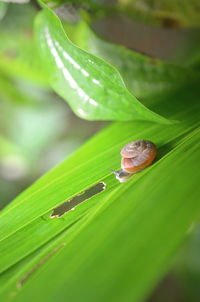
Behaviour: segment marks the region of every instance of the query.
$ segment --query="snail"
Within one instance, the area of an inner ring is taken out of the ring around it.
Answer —
[[[110,170],[110,172],[115,174],[116,175],[116,179],[118,179],[121,183],[126,181],[134,174],[144,169],[151,164],[154,159],[156,155],[156,148],[154,144],[150,141],[146,140],[137,140],[129,143],[122,148],[121,153],[122,157],[121,164],[121,170],[118,171]]]

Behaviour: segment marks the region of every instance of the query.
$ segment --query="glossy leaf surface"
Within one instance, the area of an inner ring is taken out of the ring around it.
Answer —
[[[155,121],[163,123],[167,122],[165,119],[152,112],[142,105],[126,88],[118,72],[112,66],[100,59],[82,50],[71,43],[68,39],[63,30],[61,23],[51,10],[44,6],[43,10],[36,19],[36,33],[38,46],[49,75],[51,84],[55,91],[63,97],[70,105],[73,111],[80,117],[91,120],[95,119],[112,120],[144,120]]]
[[[26,285],[15,301],[26,301],[28,297],[38,290],[37,301],[54,301],[58,299],[63,302],[67,298],[71,301],[121,301],[139,301],[143,299],[168,266],[171,254],[179,246],[192,222],[199,214],[200,208],[198,200],[198,192],[193,190],[193,185],[197,186],[200,166],[198,163],[200,134],[199,129],[172,151],[139,179],[135,183],[133,180],[123,186],[117,186],[104,201],[98,212],[94,212],[90,218],[71,243],[68,244],[67,235],[65,240],[66,244],[60,251],[39,269]],[[183,179],[185,184],[185,191],[182,190],[182,183]],[[176,162],[176,168],[174,171],[174,162]],[[194,170],[194,162],[197,163]],[[168,176],[164,173],[168,170]]]
[[[181,97],[183,108],[176,114],[172,115],[169,104],[162,102],[163,110],[168,112],[170,118],[184,120],[185,122],[169,126],[143,122],[116,123],[110,126],[88,142],[68,159],[39,180],[2,211],[0,216],[1,238],[1,253],[0,266],[2,274],[1,280],[2,296],[6,302],[10,292],[14,292],[18,296],[20,286],[25,297],[19,296],[23,301],[32,290],[32,277],[40,275],[40,267],[47,266],[49,275],[51,275],[51,259],[41,260],[46,257],[56,248],[60,247],[58,253],[58,261],[65,261],[67,271],[57,270],[58,280],[65,280],[70,285],[70,289],[55,281],[53,289],[56,295],[61,292],[57,289],[61,285],[64,296],[69,294],[72,301],[71,292],[78,282],[81,288],[85,286],[78,276],[85,275],[84,279],[91,283],[90,277],[97,280],[99,284],[103,284],[108,301],[113,290],[109,286],[111,278],[120,287],[123,282],[122,290],[123,295],[133,295],[139,299],[150,290],[149,284],[153,285],[167,267],[172,252],[180,241],[184,237],[185,231],[193,220],[195,211],[198,215],[198,205],[195,194],[192,207],[185,196],[190,196],[199,170],[196,160],[199,136],[199,132],[193,131],[199,124],[199,108],[194,100],[187,109],[188,100],[192,101],[190,92],[186,98]],[[137,174],[124,184],[120,184],[108,170],[120,168],[120,149],[129,141],[142,138],[152,140],[158,148],[157,162],[147,169]],[[68,213],[59,219],[50,219],[52,209],[100,181],[105,181],[107,190],[77,206],[75,210]],[[150,255],[144,267],[138,264],[139,269],[143,272],[137,287],[130,289],[129,284],[135,271],[135,258],[137,253],[137,261],[143,262],[145,258],[147,247]],[[104,259],[113,258],[111,271],[113,275],[108,274],[108,278],[104,281],[105,276],[98,273],[101,269],[96,270],[97,274],[91,276],[90,272],[101,263],[102,254]],[[94,268],[82,266],[87,256],[83,246],[90,252],[97,245],[103,246],[95,251],[95,255],[90,257]],[[121,270],[125,270],[128,264],[130,273],[125,274],[127,282],[117,279]],[[84,293],[84,299],[90,301],[88,295],[91,287],[86,287],[80,293]],[[95,236],[97,243],[84,238],[92,231]],[[153,274],[146,274],[145,267],[152,264]],[[37,283],[44,288],[48,278],[46,276]],[[160,244],[158,249],[161,236],[169,241],[170,245]],[[116,248],[116,243],[127,237],[126,242]],[[54,293],[48,290],[48,300],[54,299]],[[158,267],[151,257],[159,258],[160,263]],[[141,246],[136,238],[150,238],[144,240]],[[130,261],[122,261],[119,269],[119,256]],[[106,237],[105,245],[101,242],[103,233]],[[160,230],[167,233],[159,233],[158,238],[153,235]],[[175,107],[178,103],[171,98],[171,103]],[[53,252],[52,259],[57,259],[57,252]],[[100,298],[100,289],[93,285]],[[41,289],[39,299],[45,299]],[[82,262],[77,268],[75,262],[79,263],[76,257]],[[182,191],[182,182],[188,185]],[[145,206],[145,212],[138,205]],[[173,232],[174,228],[179,229],[178,233]],[[188,173],[183,173],[181,169],[186,169]],[[112,245],[106,245],[110,239]],[[170,215],[171,223],[167,224]],[[74,299],[81,299],[75,295]],[[73,267],[69,266],[72,260]],[[121,234],[123,227],[125,233]],[[105,216],[101,213],[108,212]],[[114,232],[112,237],[109,232]],[[165,237],[170,236],[170,241]],[[177,218],[181,215],[181,221]]]
[[[196,78],[200,78],[200,73],[197,71],[191,68],[179,66],[171,63],[165,62],[156,58],[141,54],[119,45],[113,44],[103,40],[93,32],[91,28],[82,19],[77,26],[72,27],[71,24],[65,22],[65,30],[74,43],[80,47],[105,60],[114,66],[115,66],[122,76],[125,83],[129,90],[137,97],[142,99],[151,97],[159,94],[163,94],[168,91],[175,89],[195,80]]]

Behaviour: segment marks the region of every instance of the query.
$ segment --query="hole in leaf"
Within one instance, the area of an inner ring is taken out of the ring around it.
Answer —
[[[53,211],[51,215],[50,214],[50,218],[54,218],[55,217],[59,218],[69,211],[72,210],[74,210],[76,206],[92,197],[97,194],[105,190],[106,186],[107,185],[103,182],[100,182],[89,188],[83,192],[68,200],[63,203],[57,207],[53,209]]]

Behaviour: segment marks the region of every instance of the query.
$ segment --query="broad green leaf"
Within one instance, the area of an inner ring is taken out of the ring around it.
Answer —
[[[91,30],[87,23],[82,20],[78,25],[73,27],[65,22],[65,30],[74,43],[83,49],[107,61],[114,66],[115,66],[122,76],[127,87],[135,96],[140,98],[149,97],[160,93],[164,94],[164,93],[193,81],[200,77],[200,73],[191,68],[178,66],[174,64],[169,63],[136,52],[128,49],[120,45],[113,44],[102,40]]]
[[[172,151],[152,169],[136,182],[131,181],[123,186],[118,186],[109,196],[99,211],[93,214],[85,227],[79,233],[72,243],[64,247],[42,267],[38,269],[15,300],[20,302],[27,301],[28,297],[37,292],[37,301],[64,301],[68,299],[72,301],[142,301],[167,268],[170,261],[171,255],[180,244],[194,219],[198,217],[200,210],[198,199],[200,190],[193,190],[198,186],[200,166],[199,161],[200,133],[199,128],[179,146]]]
[[[195,228],[193,228],[188,239],[182,247],[175,260],[173,271],[175,276],[180,282],[181,289],[185,298],[185,301],[198,302],[200,294],[199,281],[200,283],[200,265],[199,261],[200,245],[199,235],[200,227],[199,221],[195,224]]]
[[[60,243],[63,239],[63,235],[64,237],[69,230],[69,232],[70,235],[70,232],[74,231],[74,227],[78,224],[76,224],[72,227],[68,230],[68,229],[60,235],[56,237],[56,240],[53,239],[33,253],[32,253],[27,257],[12,267],[2,274],[1,275],[0,281],[1,295],[1,299],[4,301],[10,301],[14,295],[16,295],[17,291],[19,290],[20,280],[22,280],[25,275],[31,270],[32,270],[35,265],[38,265],[39,262],[43,260],[46,255],[50,253],[53,249],[57,248]]]
[[[69,103],[73,111],[80,117],[91,120],[97,119],[110,120],[144,120],[155,121],[163,123],[169,122],[162,117],[152,112],[141,104],[126,88],[119,73],[112,66],[100,59],[82,50],[71,43],[65,34],[60,21],[56,15],[48,8],[43,5],[43,10],[37,17],[35,27],[36,31],[37,43],[43,60],[47,69],[52,87]]]
[[[182,141],[190,138],[192,131],[199,123],[199,104],[192,100],[192,95],[189,90],[188,96],[185,92],[179,100],[177,96],[169,98],[168,103],[163,100],[163,111],[168,112],[170,118],[184,120],[188,121],[187,122],[169,126],[149,123],[150,122],[117,123],[110,126],[95,137],[68,159],[39,180],[2,211],[0,216],[1,238],[1,243],[0,247],[1,251],[0,268],[3,273],[2,278],[2,293],[8,296],[7,286],[9,287],[9,291],[16,290],[15,285],[41,258],[40,254],[27,265],[22,265],[21,269],[16,271],[10,280],[9,276],[9,271],[14,269],[13,264],[20,265],[18,261],[28,258],[35,251],[49,242],[50,246],[47,253],[54,247],[58,246],[65,240],[62,236],[66,231],[67,241],[68,243],[76,237],[76,233],[80,231],[94,212],[99,213],[100,208],[110,204],[113,192],[117,189],[116,193],[118,197],[118,188],[122,188],[126,193],[126,185],[133,184],[135,189],[136,183],[142,181],[146,174],[149,175],[148,181],[151,182],[151,173],[161,162],[165,162],[166,155],[177,146],[181,145]],[[119,184],[109,172],[110,169],[119,169],[120,165],[120,150],[124,144],[132,140],[142,138],[149,139],[156,143],[158,150],[157,162],[152,167],[137,174],[124,185]],[[61,218],[50,219],[50,215],[55,207],[74,196],[82,192],[99,181],[104,181],[107,186],[106,190],[98,195],[79,205],[75,210],[68,213]],[[169,170],[165,168],[165,172],[157,173],[167,179]],[[179,104],[182,105],[175,115],[171,113]],[[77,225],[76,232],[71,229],[73,224]],[[143,189],[139,189],[138,194],[142,191],[146,191],[146,184]],[[190,101],[190,108],[187,108],[188,101]],[[137,193],[134,198],[137,202]],[[167,161],[166,165],[171,165]],[[195,92],[193,98],[195,98]]]
[[[53,170],[42,178],[22,194],[1,213],[0,224],[1,230],[0,239],[8,237],[13,233],[13,238],[8,238],[7,245],[9,250],[9,244],[17,238],[18,243],[23,239],[16,236],[16,231],[19,230],[19,236],[21,236],[21,230],[24,226],[29,225],[27,229],[32,233],[35,226],[34,220],[46,214],[49,218],[49,211],[56,206],[68,199],[80,193],[92,185],[102,180],[109,174],[109,170],[119,168],[120,162],[119,153],[120,149],[125,143],[134,139],[146,138],[154,141],[156,145],[161,146],[161,156],[170,149],[192,129],[199,123],[199,106],[196,101],[198,90],[190,86],[187,90],[180,93],[169,95],[167,99],[162,99],[162,102],[155,102],[154,107],[157,110],[161,110],[167,114],[169,118],[178,119],[186,122],[179,123],[176,125],[159,125],[148,123],[122,123],[114,125],[101,133],[73,155],[65,162]],[[47,233],[43,233],[42,238],[33,244],[30,236],[30,246],[28,239],[26,253],[40,245],[45,241],[52,237],[54,230],[50,230],[48,223],[47,225]],[[2,257],[0,261],[4,267],[10,266],[10,261],[8,257],[8,262]],[[76,216],[76,212],[72,212],[72,221],[67,217],[66,225],[70,224]],[[19,257],[24,258],[23,252],[19,249]],[[6,246],[1,246],[7,256]],[[11,258],[16,262],[18,258],[16,256]],[[13,253],[17,253],[17,249],[13,249]],[[56,224],[55,232],[59,231]],[[36,208],[36,200],[39,201]],[[4,270],[0,265],[0,271]],[[138,178],[141,174],[134,176]],[[166,152],[163,151],[165,145]],[[28,236],[23,238],[27,240]],[[20,214],[24,211],[24,215]]]
[[[183,239],[193,220],[199,215],[200,207],[198,201],[199,190],[192,189],[198,186],[199,169],[198,165],[200,130],[198,129],[185,136],[181,142],[178,137],[176,141],[177,145],[150,168],[135,176],[128,182],[121,186],[111,175],[103,179],[107,185],[107,191],[94,197],[94,204],[86,218],[75,230],[71,229],[71,235],[66,232],[62,234],[61,238],[57,238],[57,248],[63,243],[67,243],[58,253],[40,265],[26,277],[26,282],[21,291],[12,285],[13,289],[17,295],[15,301],[26,301],[28,295],[32,295],[37,288],[37,301],[55,301],[55,296],[62,302],[67,297],[72,301],[93,301],[96,295],[96,301],[138,301],[144,297],[167,268],[170,262],[171,255]],[[26,234],[26,230],[20,230],[26,240],[33,235],[32,240],[34,244],[37,236],[44,231],[44,225],[53,224],[53,219],[48,224],[48,215],[41,218],[36,232]],[[66,214],[65,218],[57,223],[63,224],[77,211],[76,218],[80,218],[80,213],[82,205],[73,212]],[[115,124],[107,130],[115,134],[114,128],[119,129],[119,124]],[[22,235],[19,241],[22,251],[25,247],[27,242],[23,243]],[[146,131],[139,131],[141,123],[134,123],[141,136]],[[165,150],[173,142],[168,139],[163,146]],[[161,144],[157,151],[160,158],[162,148]],[[167,131],[163,129],[163,133],[160,133],[160,137],[164,137]],[[26,275],[19,276],[18,271],[18,281]],[[155,132],[155,128],[151,127],[150,132]],[[56,278],[53,278],[56,269]],[[30,203],[30,199],[25,201]],[[85,203],[85,207],[90,206]],[[79,288],[76,292],[77,284]],[[14,246],[17,248],[17,242]],[[115,150],[120,147],[116,146]]]

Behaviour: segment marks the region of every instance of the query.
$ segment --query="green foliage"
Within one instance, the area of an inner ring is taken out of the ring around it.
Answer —
[[[78,48],[69,41],[65,35],[58,18],[45,6],[44,11],[39,14],[36,21],[36,31],[37,41],[39,48],[47,69],[52,87],[65,99],[69,102],[73,111],[80,117],[91,120],[97,119],[116,120],[135,120],[142,119],[166,122],[164,118],[158,116],[147,109],[131,95],[125,86],[119,74],[114,68],[98,58],[85,52]]]
[[[200,132],[198,130],[188,139],[164,158],[150,171],[137,180],[133,180],[124,186],[118,185],[109,195],[102,197],[104,202],[93,210],[92,214],[78,232],[77,236],[69,244],[69,235],[63,236],[60,244],[65,242],[66,244],[55,257],[50,260],[41,271],[36,272],[34,278],[19,295],[16,301],[27,301],[28,297],[39,289],[37,297],[38,301],[55,301],[56,298],[63,301],[66,296],[72,301],[103,301],[140,301],[152,287],[169,264],[171,254],[179,245],[190,225],[192,220],[197,217],[197,212],[199,212],[198,193],[193,191],[193,186],[198,184],[198,179],[194,180],[194,174],[199,177],[199,164],[193,169],[193,161],[198,161]],[[181,190],[182,180],[186,185],[187,190]],[[179,182],[179,189],[177,189],[177,178],[184,175]],[[55,277],[55,268],[59,275]],[[161,175],[158,182],[157,174]],[[163,195],[161,193],[169,191]],[[187,168],[187,174],[184,173]]]
[[[168,91],[172,91],[172,90],[194,81],[200,75],[199,71],[188,67],[180,66],[151,57],[128,49],[120,45],[109,43],[99,38],[90,28],[87,23],[82,20],[77,26],[72,27],[65,23],[65,28],[73,42],[83,49],[107,61],[112,65],[116,67],[122,76],[128,89],[137,97],[142,99],[147,98],[154,97],[155,95],[162,94]]]
[[[43,9],[37,15],[35,22],[36,42],[45,71],[41,68],[41,84],[49,82],[52,88],[67,101],[76,114],[86,119],[119,120],[108,126],[91,139],[68,158],[37,181],[0,212],[0,255],[0,294],[2,301],[28,301],[49,302],[70,300],[70,302],[84,301],[143,301],[170,267],[173,256],[187,235],[193,222],[198,221],[200,212],[199,195],[200,164],[199,160],[200,134],[199,72],[197,67],[179,66],[146,56],[117,45],[111,44],[99,38],[83,20],[76,24],[62,23],[50,8],[42,4]],[[120,169],[120,150],[126,143],[139,139],[147,139],[153,141],[157,148],[157,156],[154,165],[131,177],[126,183],[120,184],[108,170],[113,169]],[[0,59],[1,79],[6,91],[0,90],[1,94],[6,101],[15,99],[20,105],[34,103],[34,99],[21,94],[19,87],[9,83],[9,78],[25,76],[24,70],[14,71]],[[99,182],[104,182],[106,186],[105,190],[80,204],[59,219],[50,217],[54,208]],[[16,147],[1,135],[0,145],[8,152]],[[32,81],[40,72],[34,65],[27,70],[27,78]],[[23,50],[20,48],[21,62],[26,62]],[[135,95],[145,102],[145,106],[136,99]],[[88,1],[95,7],[95,1]],[[170,123],[171,119],[179,122]]]

